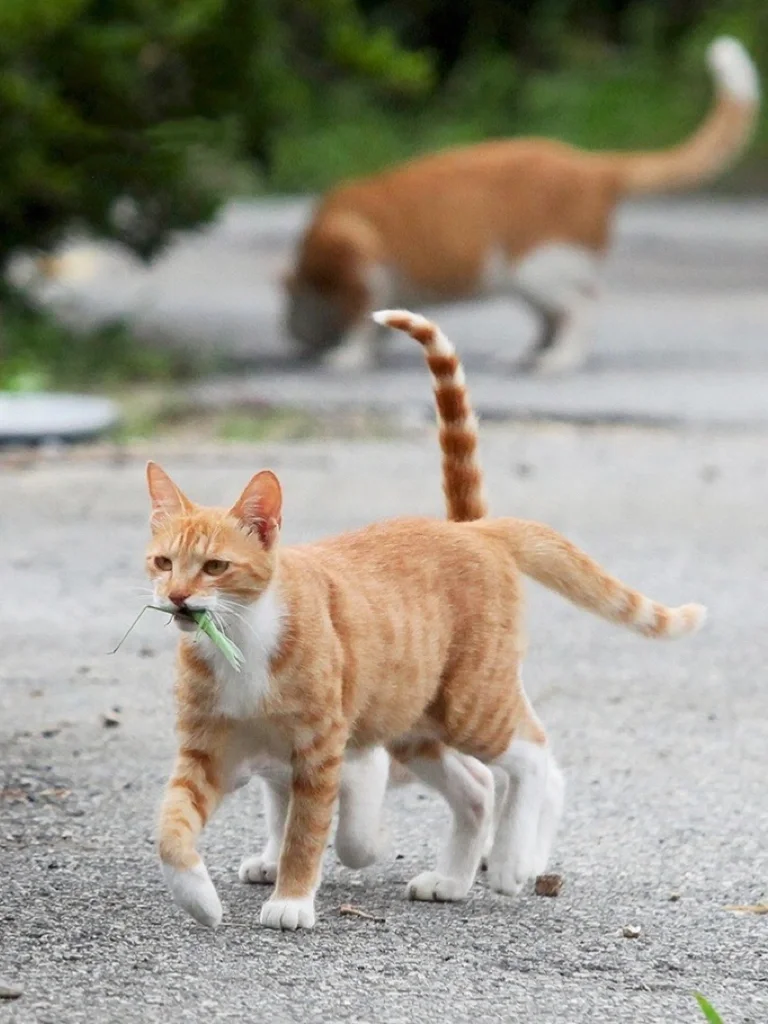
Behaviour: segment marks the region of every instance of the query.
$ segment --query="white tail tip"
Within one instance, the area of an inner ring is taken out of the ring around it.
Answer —
[[[372,313],[372,318],[376,323],[386,326],[392,326],[392,321],[407,318],[413,327],[423,326],[429,323],[423,316],[416,314],[404,309],[390,309],[388,310],[380,310]]]
[[[708,64],[720,87],[738,101],[746,103],[758,103],[760,96],[760,83],[757,69],[745,47],[735,38],[724,36],[718,38],[711,43],[707,52]]]
[[[692,635],[700,631],[707,619],[707,608],[700,604],[693,603],[682,606],[677,609],[676,621],[671,627],[667,635],[672,639],[688,635]]]

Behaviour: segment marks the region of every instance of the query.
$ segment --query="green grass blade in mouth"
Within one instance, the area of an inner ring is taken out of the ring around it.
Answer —
[[[148,608],[155,608],[155,606],[149,605],[145,605],[137,615],[120,640],[114,649],[107,653],[112,654],[118,653],[117,652],[138,623]]]
[[[209,637],[231,666],[237,671],[241,671],[245,659],[239,647],[224,634],[215,623],[209,612],[205,611],[193,611],[189,613],[197,624],[199,630]]]
[[[198,630],[206,635],[220,651],[230,665],[237,671],[241,671],[245,660],[241,650],[216,624],[208,611],[191,611],[186,613],[197,624]],[[138,623],[145,612],[149,609],[158,611],[173,615],[168,609],[151,604],[147,604],[142,608],[115,648],[109,653],[113,655],[117,652]]]

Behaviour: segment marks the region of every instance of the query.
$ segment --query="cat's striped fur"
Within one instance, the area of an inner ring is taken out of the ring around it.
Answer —
[[[161,813],[159,847],[166,878],[176,901],[202,923],[217,924],[222,908],[196,847],[196,838],[247,762],[258,759],[289,770],[276,889],[262,910],[262,923],[277,928],[311,927],[322,856],[348,758],[366,757],[382,745],[448,800],[455,826],[437,871],[424,871],[408,884],[411,898],[453,900],[466,896],[493,828],[494,784],[489,765],[508,778],[489,861],[489,884],[500,892],[513,893],[547,865],[562,798],[561,777],[519,677],[523,650],[521,571],[581,606],[647,636],[678,636],[697,630],[705,615],[700,605],[665,608],[622,584],[554,530],[530,521],[484,518],[466,522],[413,519],[396,520],[304,546],[278,548],[283,499],[277,478],[268,470],[256,475],[230,510],[202,508],[191,502],[157,465],[148,468],[153,534],[146,560],[157,603],[165,603],[183,629],[189,628],[188,610],[208,609],[245,653],[246,669],[238,676],[204,637],[199,646],[184,632],[180,641],[176,694],[179,752]],[[486,511],[477,490],[476,430],[457,361],[444,338],[407,313],[394,313],[391,321],[420,335],[443,401],[441,429],[449,516]],[[452,445],[458,435],[470,444]],[[472,467],[471,486],[463,471]]]

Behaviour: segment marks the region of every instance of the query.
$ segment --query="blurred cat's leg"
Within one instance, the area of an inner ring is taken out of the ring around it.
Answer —
[[[337,855],[343,864],[351,868],[363,868],[375,862],[381,854],[386,841],[386,836],[382,826],[383,804],[389,779],[390,757],[383,747],[376,747],[358,752],[347,751],[342,769],[339,800],[339,817],[335,841]]]
[[[599,254],[583,247],[557,244],[540,247],[526,257],[515,267],[512,279],[512,292],[526,301],[541,320],[541,330],[533,345],[518,365],[518,369],[541,374],[566,372],[577,369],[585,362],[590,348],[595,321],[598,289]]]
[[[446,844],[440,854],[436,870],[422,872],[410,881],[407,892],[411,899],[429,901],[455,901],[465,898],[474,881],[482,854],[493,826],[494,781],[491,770],[474,758],[439,744],[437,757],[419,756],[408,760],[408,767],[423,782],[443,795],[452,810],[453,820]]]
[[[331,350],[323,359],[323,365],[341,372],[369,372],[379,369],[383,364],[391,335],[390,329],[372,322],[356,326],[347,336],[341,345]]]
[[[267,829],[267,841],[262,853],[244,859],[239,868],[239,877],[242,882],[256,884],[272,884],[276,881],[278,864],[290,799],[291,785],[291,770],[286,766],[283,772],[270,768],[269,777],[262,777],[261,782]]]

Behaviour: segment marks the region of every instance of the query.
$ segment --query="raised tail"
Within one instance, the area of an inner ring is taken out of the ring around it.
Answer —
[[[577,605],[609,621],[623,625],[647,637],[673,639],[698,631],[706,619],[706,609],[697,603],[671,608],[653,601],[609,574],[587,555],[553,529],[535,522],[513,519],[496,519],[477,524],[478,528],[511,544],[518,567],[523,573]]]
[[[638,194],[685,188],[714,178],[736,160],[751,139],[760,106],[760,84],[757,70],[748,53],[741,43],[731,37],[720,37],[711,44],[706,57],[717,88],[717,99],[709,115],[695,133],[681,145],[654,153],[612,154],[611,159],[616,163],[625,194]]]
[[[423,317],[405,310],[383,310],[373,314],[373,319],[378,323],[406,332],[422,345],[428,367],[433,379],[440,443],[442,452],[443,486],[448,518],[459,523],[486,517],[487,509],[482,470],[478,457],[478,425],[473,412],[462,366],[454,347],[436,325]]]

